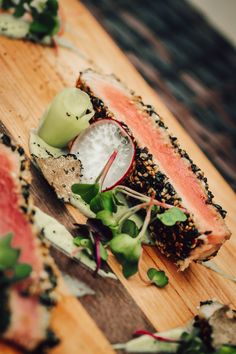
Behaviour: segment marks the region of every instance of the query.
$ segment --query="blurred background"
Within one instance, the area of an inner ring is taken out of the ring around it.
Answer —
[[[114,0],[82,0],[120,47],[126,54],[137,69],[155,90],[175,116],[205,153],[211,161],[234,189],[236,190],[236,51],[236,0]]]

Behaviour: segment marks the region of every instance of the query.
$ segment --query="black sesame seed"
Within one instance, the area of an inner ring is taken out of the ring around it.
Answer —
[[[3,144],[10,147],[11,145],[11,141],[10,137],[5,134],[2,136],[2,140]]]
[[[24,153],[24,149],[22,147],[18,147],[18,150],[17,148],[18,153],[22,156]]]

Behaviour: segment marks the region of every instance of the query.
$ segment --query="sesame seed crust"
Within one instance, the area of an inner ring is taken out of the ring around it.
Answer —
[[[30,162],[26,157],[23,148],[18,145],[14,144],[9,136],[5,134],[0,134],[0,144],[4,145],[14,153],[18,155],[17,158],[19,161],[19,169],[18,176],[14,176],[14,180],[17,181],[20,191],[17,202],[19,208],[28,222],[31,224],[32,231],[36,236],[36,246],[39,251],[39,256],[42,260],[43,264],[43,270],[40,274],[36,276],[37,282],[32,281],[19,293],[24,297],[37,296],[41,305],[45,306],[48,310],[57,303],[58,297],[55,291],[57,286],[58,271],[52,258],[49,253],[49,245],[43,240],[42,236],[34,224],[34,218],[35,212],[30,193],[31,174],[29,170],[30,166]],[[9,306],[10,288],[0,288],[0,297],[5,294],[2,310],[8,311],[11,316]],[[40,349],[46,347],[50,341],[50,336],[53,337],[52,332],[49,328],[44,341],[40,343]],[[34,271],[32,271],[30,278],[34,279]],[[2,330],[5,331],[6,327]],[[55,343],[56,345],[56,338]]]
[[[181,199],[170,182],[167,176],[163,174],[158,165],[154,162],[152,154],[149,152],[147,147],[140,148],[133,137],[136,147],[136,153],[134,165],[132,171],[122,183],[133,189],[146,195],[150,195],[154,192],[157,199],[163,202],[176,206],[181,206]],[[184,260],[189,257],[193,249],[203,244],[203,240],[197,239],[200,235],[190,215],[185,222],[180,222],[172,227],[167,227],[159,221],[155,221],[150,227],[150,231],[152,235],[156,240],[157,245],[161,252],[168,257],[170,257],[180,264]],[[207,197],[207,203],[212,205],[223,219],[227,213],[221,207],[213,202],[214,197],[209,188],[206,177],[199,167],[195,165],[185,150],[181,149],[177,138],[169,133],[169,141],[176,153],[180,155],[184,159],[205,189]],[[114,115],[100,98],[96,97],[81,76],[77,82],[77,87],[89,94],[95,111],[95,116],[92,118],[91,123],[99,119],[108,118],[114,118]],[[151,105],[145,105],[142,101],[141,97],[136,95],[131,91],[128,92],[132,95],[131,99],[142,113],[149,115],[161,129],[167,130],[168,129],[161,118]],[[211,232],[210,230],[206,230],[206,234]],[[116,81],[121,81],[114,76]]]

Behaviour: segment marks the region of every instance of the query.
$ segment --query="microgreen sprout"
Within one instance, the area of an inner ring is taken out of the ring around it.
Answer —
[[[85,227],[80,228],[82,231],[80,236],[76,236],[74,239],[74,243],[77,247],[73,251],[71,255],[72,257],[76,255],[77,253],[81,251],[86,252],[88,256],[94,259],[95,259],[97,265],[96,267],[95,274],[98,274],[97,273],[101,267],[102,261],[102,260],[107,261],[108,257],[107,251],[106,250],[101,241],[100,236],[97,232],[92,232],[89,227],[89,226]]]
[[[164,342],[175,343],[180,343],[180,341],[177,341],[179,340],[163,337],[153,333],[146,330],[138,330],[134,332],[133,336],[138,337],[143,335],[147,335],[153,338],[158,341]]]
[[[187,218],[186,213],[188,212],[183,208],[178,208],[155,199],[154,194],[150,197],[142,194],[127,187],[119,185],[108,191],[102,191],[102,185],[112,165],[116,158],[118,151],[114,150],[112,154],[96,180],[94,184],[76,184],[72,186],[73,193],[78,194],[85,202],[89,204],[90,208],[95,214],[96,218],[91,220],[99,222],[105,229],[110,231],[111,238],[104,239],[105,245],[109,246],[111,251],[122,266],[122,270],[125,277],[129,277],[136,273],[139,269],[140,260],[142,256],[142,242],[149,226],[153,221],[157,219],[166,226],[172,226],[177,222],[184,222]],[[148,272],[149,284],[154,284],[159,287],[163,287],[168,283],[168,279],[165,275],[163,271],[153,270]],[[135,200],[139,200],[141,203],[129,207],[122,213],[117,213],[121,204],[116,193],[121,193],[128,197],[131,197]],[[97,271],[101,265],[101,257],[98,238],[103,232],[98,230],[98,232],[93,230],[94,240],[93,251],[97,264]],[[135,222],[130,218],[142,209],[146,209],[146,215],[144,219],[142,227],[139,229]],[[83,246],[80,240],[77,246]],[[107,236],[110,233],[106,232]]]
[[[149,202],[151,198],[145,195],[131,189],[131,188],[121,185],[119,185],[115,187],[115,190],[120,192],[128,196],[141,201],[145,202]],[[153,199],[153,205],[155,205],[161,207],[165,209],[169,209],[174,208],[174,206],[163,202],[161,202],[155,199]],[[188,212],[185,208],[179,207],[178,208],[179,210],[186,214],[188,214]]]
[[[95,274],[97,274],[97,273],[101,267],[101,262],[100,245],[100,240],[98,234],[96,234],[94,235],[95,247],[95,251],[96,265]]]
[[[119,151],[115,149],[109,158],[105,166],[102,170],[98,177],[97,176],[96,183],[100,183],[100,191],[102,190],[103,184],[106,177],[111,167],[117,156],[118,152]]]
[[[164,271],[155,269],[156,268],[150,268],[147,273],[147,275],[151,282],[153,284],[160,288],[161,288],[165,287],[168,283],[169,282],[168,278],[165,273]]]
[[[15,248],[11,245],[13,237],[13,234],[10,233],[4,236],[1,236],[0,241],[0,282],[2,286],[8,286],[12,284],[22,280],[28,277],[32,271],[32,267],[25,263],[19,263],[20,250]]]
[[[30,23],[28,32],[25,37],[34,41],[41,41],[47,38],[51,38],[59,32],[60,26],[60,21],[58,13],[58,0],[37,0],[39,1],[31,0],[20,0],[16,1],[12,0],[2,0],[0,3],[0,9],[9,11],[8,10],[12,11],[14,17],[21,18],[25,15],[30,19]]]

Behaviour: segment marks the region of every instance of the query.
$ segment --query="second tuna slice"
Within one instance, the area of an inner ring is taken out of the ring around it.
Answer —
[[[186,208],[190,214],[186,222],[179,222],[172,227],[167,227],[158,221],[152,224],[151,230],[156,240],[157,245],[161,252],[167,256],[173,258],[182,271],[193,261],[204,260],[215,255],[223,243],[230,237],[230,233],[224,221],[226,212],[213,200],[214,196],[210,191],[205,174],[195,165],[187,153],[180,147],[176,137],[171,135],[163,121],[151,106],[144,104],[139,96],[130,91],[113,75],[104,75],[89,69],[81,73],[77,83],[77,87],[89,94],[95,111],[94,120],[108,118],[113,118],[128,127],[135,139],[136,147],[135,166],[123,183],[128,186],[146,195],[150,195],[154,192],[157,199],[172,205]]]

